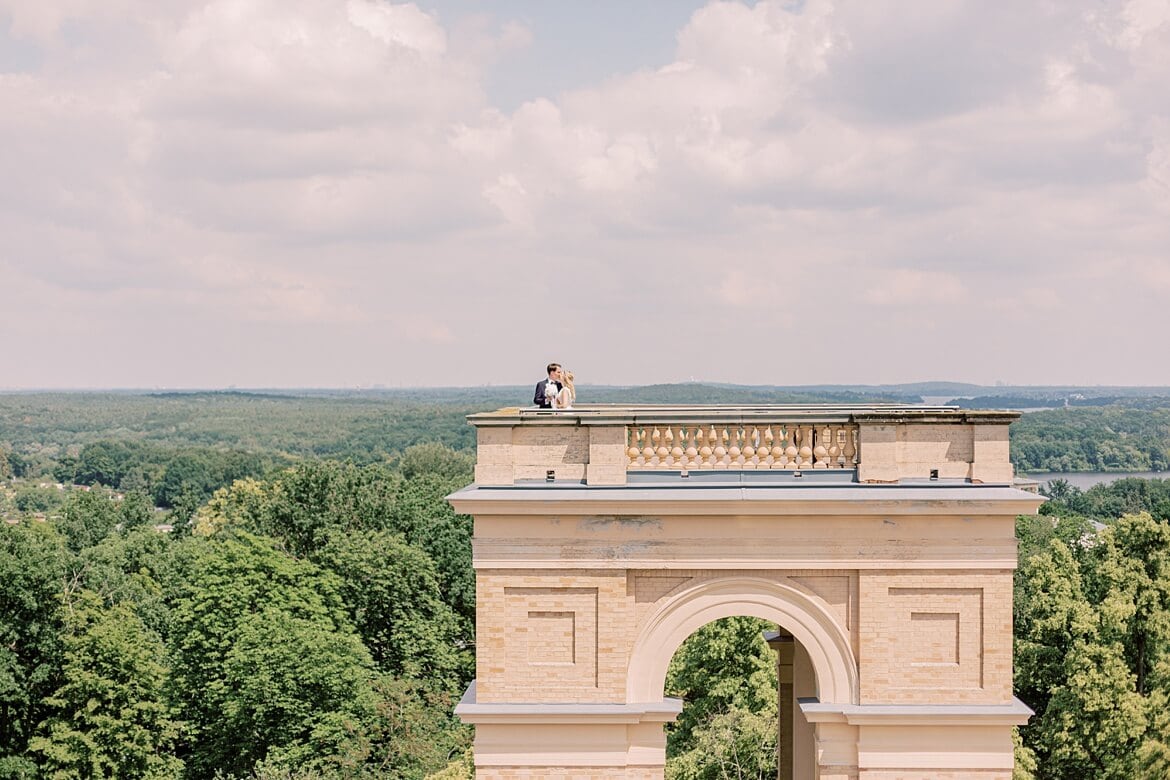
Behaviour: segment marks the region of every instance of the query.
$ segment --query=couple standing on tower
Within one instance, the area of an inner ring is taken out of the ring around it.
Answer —
[[[566,371],[559,363],[550,363],[547,367],[548,378],[537,383],[535,390],[533,402],[538,407],[548,409],[571,409],[575,399],[574,376],[571,371]]]

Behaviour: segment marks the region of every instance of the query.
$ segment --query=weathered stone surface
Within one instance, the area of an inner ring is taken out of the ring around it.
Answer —
[[[477,484],[451,497],[457,510],[475,515],[474,562],[477,572],[477,679],[474,704],[461,712],[476,728],[477,778],[663,778],[663,725],[676,711],[662,697],[667,662],[684,638],[706,622],[735,614],[772,620],[793,637],[782,678],[794,703],[785,716],[794,778],[907,779],[1010,778],[1012,762],[1011,728],[1028,716],[1012,695],[1011,620],[1016,514],[1036,511],[1040,498],[1012,489],[1007,433],[1012,414],[906,409],[824,414],[830,444],[858,432],[857,484],[791,480],[781,487],[728,486],[705,490],[693,480],[648,484],[628,481],[627,425],[650,416],[650,430],[675,425],[687,444],[686,411],[583,410],[575,415],[526,415],[515,410],[480,417]],[[738,410],[723,416],[763,416],[768,410]],[[660,456],[638,452],[645,469]],[[805,437],[820,421],[797,425]],[[531,484],[553,471],[553,484]]]

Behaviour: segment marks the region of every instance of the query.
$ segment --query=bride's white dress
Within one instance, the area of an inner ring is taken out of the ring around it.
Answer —
[[[573,392],[567,387],[563,387],[554,399],[552,404],[554,409],[565,410],[572,408]]]

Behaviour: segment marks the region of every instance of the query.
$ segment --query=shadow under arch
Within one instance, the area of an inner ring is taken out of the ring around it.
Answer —
[[[825,703],[858,704],[858,669],[847,634],[829,612],[813,598],[790,585],[754,577],[727,577],[702,582],[673,595],[653,613],[632,646],[627,681],[627,702],[654,702],[663,700],[667,668],[675,652],[687,637],[701,627],[717,619],[735,616],[750,616],[778,623],[801,643],[809,656],[816,675],[819,702]]]

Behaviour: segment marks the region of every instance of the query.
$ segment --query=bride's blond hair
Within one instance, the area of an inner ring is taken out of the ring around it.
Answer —
[[[569,400],[570,402],[574,401],[576,397],[574,383],[574,375],[572,371],[564,370],[562,384],[569,392]]]

